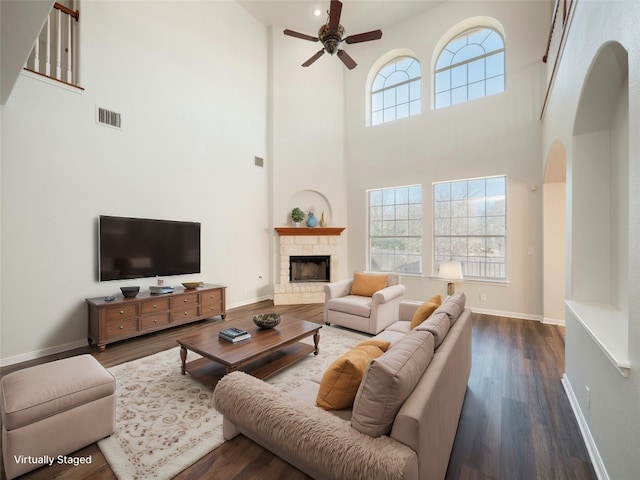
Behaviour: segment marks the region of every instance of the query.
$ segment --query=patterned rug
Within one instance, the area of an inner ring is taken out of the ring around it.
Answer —
[[[113,367],[108,370],[116,377],[116,432],[109,437],[97,443],[118,479],[170,479],[224,442],[222,435],[222,417],[213,407],[211,388],[181,373],[179,349],[176,348]],[[349,331],[324,325],[320,332],[319,356],[310,355],[292,366],[266,380],[285,391],[293,390],[304,380],[323,373],[332,361],[353,346],[368,337]],[[188,352],[187,362],[199,358],[195,353]],[[305,342],[313,343],[309,337]]]

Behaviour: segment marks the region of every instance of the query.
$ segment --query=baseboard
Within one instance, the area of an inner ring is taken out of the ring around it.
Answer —
[[[542,317],[539,315],[535,315],[515,312],[511,312],[494,310],[478,308],[471,306],[471,310],[475,313],[504,317],[519,319],[530,320],[538,321],[538,322],[542,321]]]
[[[26,353],[0,359],[0,367],[11,365],[52,355],[70,350],[87,346],[88,342],[86,338],[72,342]]]
[[[577,422],[594,469],[596,475],[599,480],[609,480],[609,476],[587,424],[586,420],[583,414],[570,382],[565,372],[561,381],[566,393]]]
[[[542,317],[542,323],[545,324],[564,326],[565,326],[566,323],[564,319],[558,319],[547,317]]]
[[[243,306],[249,305],[260,302],[268,300],[273,300],[273,295],[263,295],[265,296],[256,297],[251,299],[247,299],[227,305],[227,309],[231,309],[236,308]]]

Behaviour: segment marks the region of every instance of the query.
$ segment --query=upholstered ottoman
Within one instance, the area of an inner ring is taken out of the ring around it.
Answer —
[[[2,452],[7,479],[11,479],[48,463],[47,460],[56,461],[58,456],[71,453],[113,433],[115,426],[115,378],[90,355],[81,355],[28,368],[8,374],[0,379],[0,402],[2,425]]]

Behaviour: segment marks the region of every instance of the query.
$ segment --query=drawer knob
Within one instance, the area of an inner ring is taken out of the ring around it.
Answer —
[[[121,310],[119,312],[121,315],[125,313],[123,312],[125,311]]]
[[[157,319],[154,319],[153,322],[155,324],[157,324]]]
[[[157,308],[157,304],[153,304],[153,307],[154,309]]]
[[[186,302],[187,304],[188,300],[186,298],[183,300],[185,304]]]
[[[121,330],[125,329],[124,328],[123,325],[120,325],[119,328]]]
[[[185,310],[184,315],[187,316],[188,314],[187,310],[186,312]]]

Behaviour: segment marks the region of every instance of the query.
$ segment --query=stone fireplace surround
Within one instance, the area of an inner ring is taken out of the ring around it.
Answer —
[[[326,255],[330,256],[331,282],[338,279],[334,277],[338,273],[339,259],[339,237],[344,228],[340,227],[293,228],[285,227],[276,227],[279,237],[279,283],[274,285],[274,305],[324,303],[324,286],[327,282],[290,282],[289,257],[294,256],[312,255],[317,256]]]

